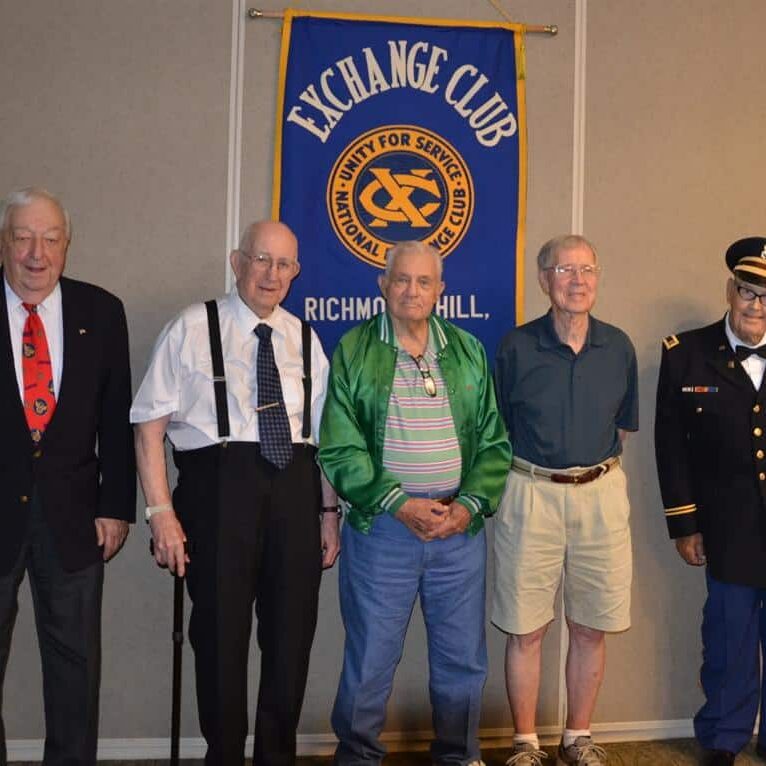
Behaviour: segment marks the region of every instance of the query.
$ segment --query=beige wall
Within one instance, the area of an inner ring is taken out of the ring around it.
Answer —
[[[633,509],[635,568],[633,630],[610,639],[607,677],[595,717],[609,737],[683,732],[700,699],[696,684],[699,656],[698,623],[703,594],[702,572],[685,568],[666,539],[653,463],[651,433],[660,337],[715,319],[723,311],[723,249],[738,236],[764,232],[763,180],[766,176],[766,107],[762,94],[762,31],[766,26],[766,6],[759,0],[611,0],[502,2],[519,21],[559,24],[559,37],[530,36],[527,41],[529,153],[526,312],[531,319],[545,308],[532,269],[537,247],[550,236],[570,229],[581,199],[585,232],[598,245],[605,269],[597,315],[626,329],[639,352],[642,431],[628,441],[626,459]],[[1,0],[0,22],[0,192],[23,184],[44,184],[62,195],[73,213],[75,232],[68,272],[111,289],[124,299],[129,317],[135,382],[142,375],[152,342],[164,322],[185,304],[221,293],[225,278],[232,16],[232,0],[170,2],[80,0],[54,7],[48,0]],[[101,735],[114,749],[155,758],[150,739],[168,736],[171,580],[149,562],[146,527],[139,523],[119,558],[108,567],[104,612],[104,661]],[[279,23],[272,20],[245,23],[241,219],[245,221],[269,213]],[[328,719],[343,647],[336,597],[336,571],[331,571],[322,586],[322,609],[301,731],[303,747],[316,748],[330,742]],[[43,735],[38,660],[26,586],[5,686],[4,715],[10,740],[37,740]],[[390,732],[416,732],[429,728],[423,630],[415,616],[388,716]],[[317,9],[482,19],[497,18],[489,3],[478,0],[316,0],[292,5]],[[510,724],[503,684],[503,636],[489,627],[491,670],[486,692],[483,726],[488,736],[508,734]],[[553,733],[559,723],[561,636],[556,622],[546,642],[540,724]],[[579,11],[585,34],[585,144],[575,146],[576,19]],[[183,736],[197,738],[190,653],[187,647]],[[573,172],[573,158],[584,148],[584,178]]]

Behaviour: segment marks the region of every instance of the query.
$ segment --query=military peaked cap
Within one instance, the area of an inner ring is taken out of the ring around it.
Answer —
[[[740,279],[744,282],[759,285],[766,285],[766,237],[748,237],[736,241],[727,249],[725,257],[728,268]]]

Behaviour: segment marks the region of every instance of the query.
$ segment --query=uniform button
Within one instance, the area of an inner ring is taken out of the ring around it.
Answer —
[[[766,473],[762,472],[760,473],[759,474],[759,480],[763,481],[766,480]]]
[[[763,459],[765,454],[763,450],[758,450],[756,453],[756,457],[759,459]]]
[[[20,498],[19,497],[21,503],[26,503],[29,501],[29,497],[25,495],[21,495]]]
[[[759,437],[761,436],[763,432],[761,428],[757,427],[753,429],[753,432],[754,436]]]
[[[755,404],[753,408],[753,412],[755,413],[759,413],[761,410],[761,408],[759,404]]]
[[[36,458],[40,458],[42,455],[42,450],[40,449],[38,449],[33,452],[33,457]]]

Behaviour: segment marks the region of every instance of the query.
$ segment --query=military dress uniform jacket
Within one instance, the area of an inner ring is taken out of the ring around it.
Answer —
[[[722,320],[715,324],[665,339],[658,383],[655,429],[655,447],[660,485],[669,532],[672,539],[702,532],[710,574],[720,582],[766,588],[766,379],[758,392],[731,349]]]

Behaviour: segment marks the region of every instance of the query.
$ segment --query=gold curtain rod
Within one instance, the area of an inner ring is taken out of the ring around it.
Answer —
[[[249,8],[247,12],[248,19],[281,19],[284,15],[283,11],[277,11],[263,10],[255,8]],[[552,36],[558,34],[558,29],[557,25],[531,25],[523,24],[521,25],[526,33],[538,33],[547,34]]]

